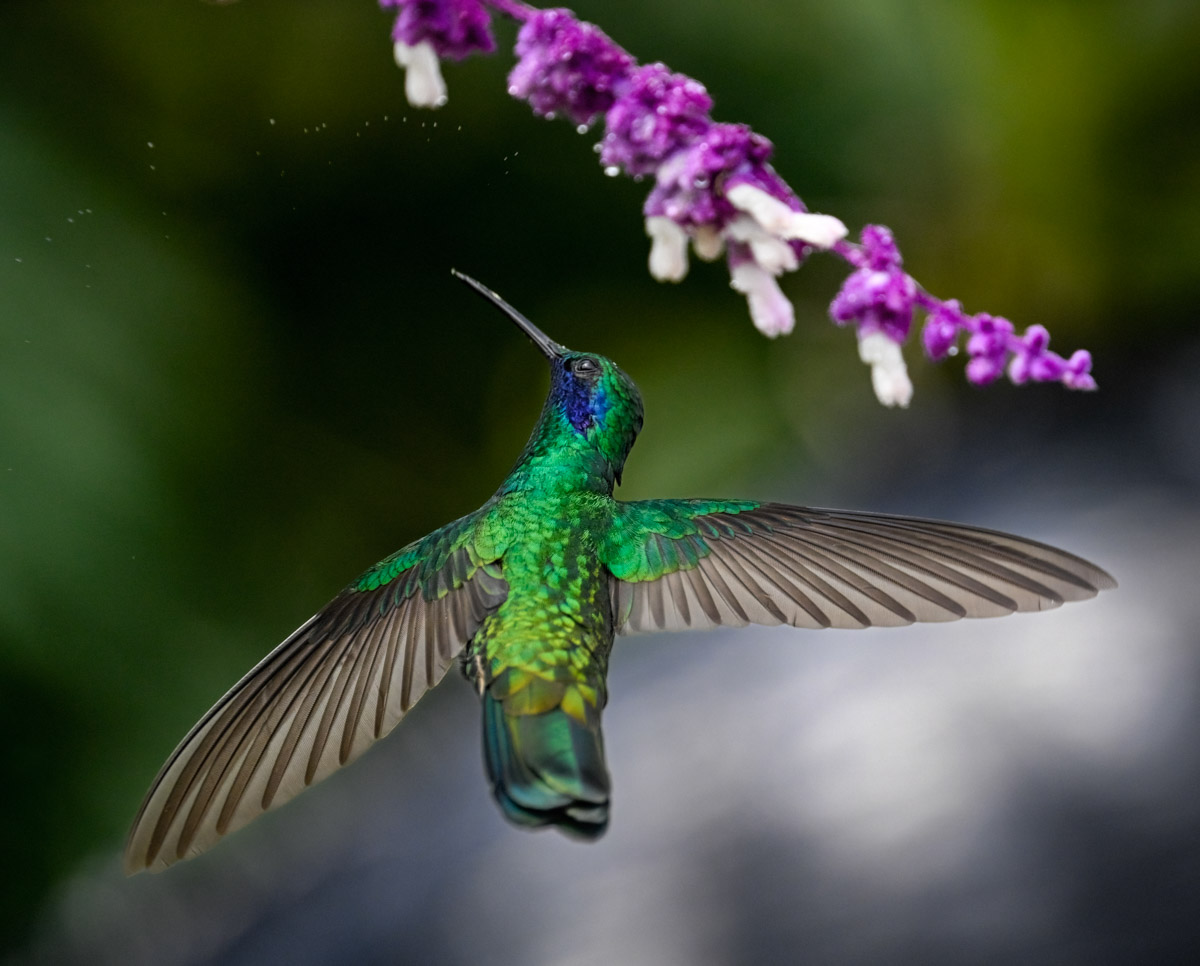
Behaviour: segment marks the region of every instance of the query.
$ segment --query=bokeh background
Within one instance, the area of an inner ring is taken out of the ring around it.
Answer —
[[[1091,348],[1101,392],[966,385],[960,359],[934,367],[908,351],[917,397],[905,413],[878,407],[852,340],[825,316],[844,268],[820,256],[784,282],[798,309],[796,334],[770,344],[755,333],[722,265],[698,265],[679,287],[649,280],[639,212],[646,185],[602,176],[588,136],[536,118],[504,92],[514,28],[499,26],[500,54],[446,67],[451,101],[437,113],[409,109],[389,49],[389,17],[368,0],[8,2],[0,10],[0,727],[5,737],[0,805],[0,949],[12,963],[353,963],[1170,962],[1200,950],[1200,553],[1200,337],[1200,6],[1188,0],[913,3],[900,0],[579,0],[574,7],[644,61],[659,59],[706,82],[721,120],[748,122],[775,141],[777,166],[813,209],[893,227],[912,273],[934,293],[1052,331],[1057,349]],[[642,386],[649,417],[620,494],[746,496],[944,516],[1019,531],[1088,554],[1119,577],[1120,591],[1048,615],[848,635],[769,629],[621,641],[614,658],[606,737],[617,791],[611,833],[591,847],[505,825],[482,778],[477,700],[454,675],[361,762],[202,857],[159,876],[121,877],[118,850],[147,784],[185,730],[247,668],[366,564],[484,501],[509,467],[541,405],[545,365],[514,330],[448,275],[454,265],[489,283],[562,342],[614,355]]]

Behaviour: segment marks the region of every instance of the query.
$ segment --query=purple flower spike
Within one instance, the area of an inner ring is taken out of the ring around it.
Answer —
[[[927,354],[933,361],[939,361],[953,352],[960,331],[965,327],[965,317],[958,300],[950,300],[940,304],[928,317],[922,335],[923,343]]]
[[[529,101],[535,113],[551,118],[561,113],[580,125],[590,125],[613,106],[616,96],[616,89],[627,77],[635,62],[633,58],[613,42],[597,26],[579,21],[566,8],[535,12],[520,29],[515,49],[519,61],[509,75],[509,94]]]
[[[706,261],[726,255],[732,288],[744,295],[755,327],[771,338],[792,331],[795,310],[778,283],[782,274],[796,269],[813,251],[826,250],[847,262],[853,269],[829,307],[836,324],[854,323],[860,358],[869,366],[876,397],[887,406],[908,406],[913,390],[901,351],[918,307],[928,314],[921,336],[926,354],[935,361],[956,353],[959,335],[966,332],[967,378],[982,386],[1007,373],[1013,383],[1058,382],[1071,389],[1094,390],[1091,354],[1081,350],[1066,359],[1049,349],[1049,332],[1036,324],[1018,337],[1009,321],[983,313],[967,316],[957,300],[943,300],[921,289],[903,267],[902,257],[889,228],[865,225],[857,244],[846,241],[846,227],[837,217],[811,212],[770,163],[772,143],[746,126],[712,121],[712,99],[702,84],[659,63],[642,66],[596,26],[579,20],[567,8],[541,10],[522,0],[379,0],[381,6],[398,11],[394,30],[396,62],[406,69],[405,92],[413,106],[440,107],[447,100],[439,60],[494,50],[490,16],[504,16],[521,24],[515,48],[518,59],[508,78],[510,94],[528,101],[536,115],[567,117],[583,131],[603,116],[606,131],[596,148],[606,173],[655,178],[642,210],[651,247],[648,264],[654,279],[680,282],[688,272],[689,249]]]
[[[638,177],[654,173],[665,159],[704,133],[713,124],[707,115],[713,104],[703,85],[685,75],[672,73],[665,65],[658,63],[635,69],[629,76],[628,84],[605,116],[606,133],[601,143],[601,163],[607,168],[622,168],[629,176]]]

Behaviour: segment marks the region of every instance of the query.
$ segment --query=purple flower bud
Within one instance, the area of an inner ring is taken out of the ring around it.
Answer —
[[[902,265],[902,259],[891,232],[887,227],[879,225],[865,225],[860,234],[864,267],[880,271],[894,271]]]
[[[923,344],[927,354],[934,362],[943,359],[950,353],[956,342],[959,333],[965,326],[965,319],[958,300],[950,300],[940,304],[928,317],[922,334]]]
[[[601,143],[601,163],[607,167],[622,167],[628,175],[638,177],[653,173],[666,158],[705,132],[712,123],[707,115],[712,106],[712,101],[702,84],[684,75],[673,73],[663,64],[657,63],[632,70],[627,85],[604,117],[607,131]]]
[[[425,41],[430,44],[439,57],[460,60],[474,52],[492,53],[496,48],[490,29],[490,15],[480,0],[379,0],[383,8],[394,7],[400,10],[393,31],[393,40],[412,48]]]
[[[859,327],[860,333],[882,332],[898,344],[908,337],[919,289],[914,280],[900,269],[901,259],[889,230],[881,226],[868,226],[863,229],[860,262],[862,266],[848,277],[830,306],[830,315],[840,326],[852,321]]]
[[[1013,325],[1006,319],[982,313],[967,319],[967,325],[974,332],[967,343],[967,351],[972,358],[967,367],[968,380],[977,385],[985,385],[995,380],[1004,370],[1004,364],[1009,351],[1009,344],[1013,331]]]
[[[633,58],[613,42],[597,26],[579,21],[567,9],[551,9],[535,12],[519,30],[515,51],[520,59],[509,75],[509,94],[529,101],[535,113],[548,117],[564,114],[580,125],[588,125],[612,107],[620,84],[626,80],[635,62]]]
[[[1063,360],[1054,353],[1047,352],[1047,347],[1050,339],[1048,331],[1041,325],[1030,326],[1012,347],[1014,355],[1008,370],[1009,377],[1012,382],[1019,385],[1031,380],[1041,382],[1057,380],[1064,372]]]
[[[1095,390],[1098,386],[1090,373],[1092,362],[1091,354],[1086,350],[1077,350],[1065,364],[1065,371],[1061,378],[1062,383],[1069,388],[1087,391]]]
[[[972,356],[987,355],[1003,355],[1007,353],[1009,339],[1013,332],[1012,323],[1002,317],[995,317],[985,313],[981,313],[968,320],[968,326],[974,331],[967,345],[967,350]]]
[[[966,368],[966,373],[969,381],[976,385],[983,386],[992,382],[1002,374],[1003,368],[1002,363],[997,363],[995,359],[985,356],[980,356],[971,359]]]
[[[1043,326],[1035,324],[1027,329],[1020,340],[1024,352],[1033,357],[1038,356],[1045,352],[1050,340],[1049,332]]]

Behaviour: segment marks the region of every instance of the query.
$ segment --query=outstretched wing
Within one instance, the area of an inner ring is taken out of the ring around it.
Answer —
[[[291,635],[229,691],[191,730],[167,761],[153,783],[131,830],[125,853],[125,871],[158,870],[204,850],[264,812],[282,804],[363,752],[370,744],[390,731],[425,691],[437,683],[482,622],[508,595],[498,563],[478,559],[472,545],[476,515],[469,515],[408,546],[371,569]]]
[[[604,552],[612,577],[613,616],[619,633],[755,624],[855,628],[993,616],[1052,608],[1117,586],[1112,577],[1098,567],[1065,551],[1009,534],[953,523],[900,516],[736,501],[658,500],[620,504],[612,543]]]

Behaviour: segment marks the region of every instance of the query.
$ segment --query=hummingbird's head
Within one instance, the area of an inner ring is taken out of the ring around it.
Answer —
[[[566,425],[575,433],[593,443],[613,470],[615,480],[619,483],[624,463],[643,424],[643,405],[639,390],[629,376],[608,358],[592,353],[572,351],[559,347],[560,353],[550,357],[551,387],[547,407],[561,414]]]
[[[539,428],[555,432],[572,433],[594,445],[612,471],[615,482],[619,483],[624,463],[643,424],[643,406],[640,393],[632,380],[611,360],[596,354],[569,350],[552,339],[494,292],[468,276],[452,269],[452,273],[506,313],[548,359],[551,369],[551,387]]]

